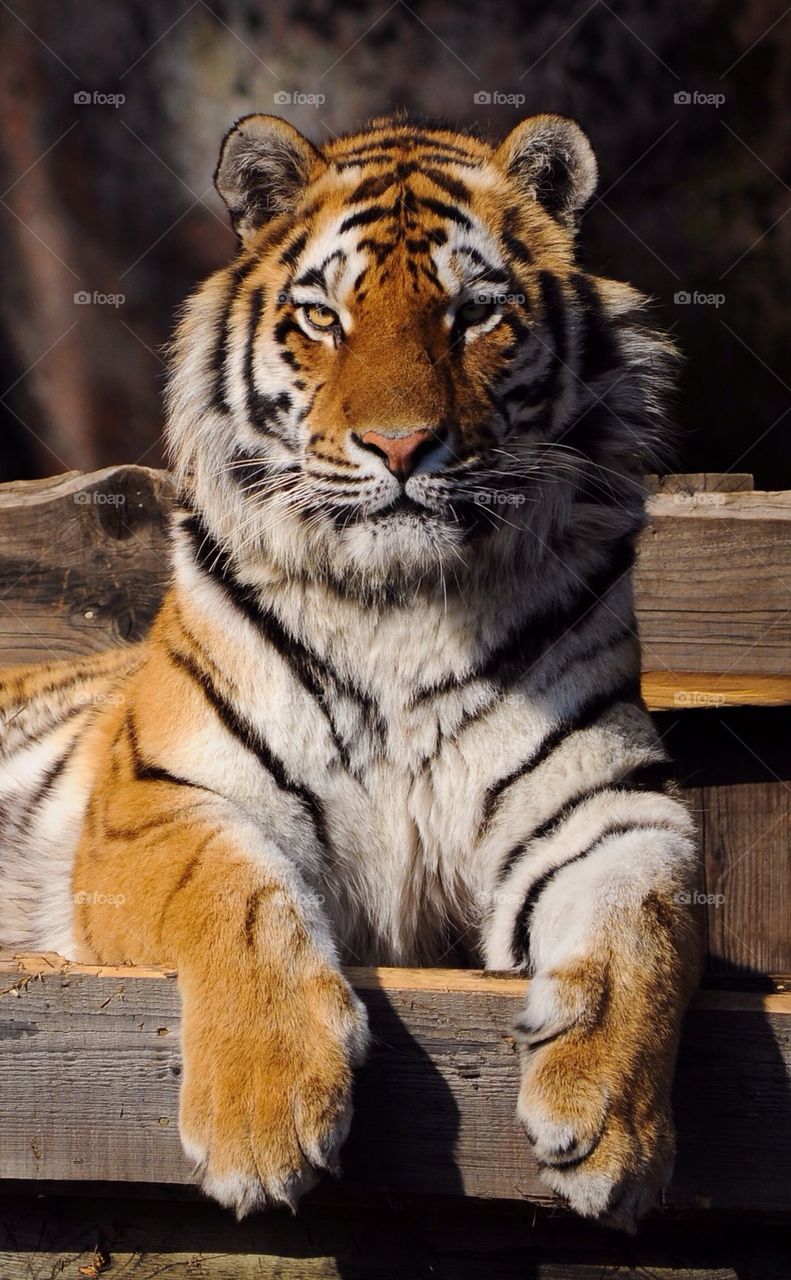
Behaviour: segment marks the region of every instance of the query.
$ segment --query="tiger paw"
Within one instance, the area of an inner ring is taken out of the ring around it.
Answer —
[[[367,1017],[363,1006],[341,975],[328,970],[302,982],[273,990],[251,992],[219,1010],[185,1000],[183,1048],[184,1070],[179,1119],[182,1144],[204,1191],[242,1218],[255,1209],[283,1203],[294,1209],[300,1197],[318,1181],[323,1171],[338,1173],[339,1152],[350,1128],[352,1068],[363,1060],[368,1042]]]
[[[675,1144],[669,1098],[675,1055],[675,1037],[651,1021],[636,992],[616,991],[605,969],[540,975],[530,986],[526,1006],[515,1028],[523,1065],[518,1112],[534,1151],[543,1181],[579,1214],[633,1234],[640,1218],[657,1203],[672,1174]]]

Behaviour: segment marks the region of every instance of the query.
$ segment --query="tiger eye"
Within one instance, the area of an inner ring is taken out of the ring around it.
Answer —
[[[481,301],[469,300],[461,305],[456,312],[456,321],[467,327],[480,323],[490,315],[494,309],[495,303],[490,300]]]
[[[307,304],[303,309],[307,319],[316,329],[328,330],[339,324],[339,317],[331,308],[318,304]]]

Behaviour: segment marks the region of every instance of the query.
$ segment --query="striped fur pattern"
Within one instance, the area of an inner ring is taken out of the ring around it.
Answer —
[[[336,1158],[349,1126],[351,1073],[368,1043],[364,1012],[340,971],[340,963],[425,965],[469,962],[533,975],[516,1034],[523,1068],[519,1112],[548,1182],[578,1211],[630,1229],[667,1182],[674,1152],[669,1093],[681,1015],[697,974],[697,940],[684,899],[697,877],[692,822],[668,783],[666,754],[641,701],[630,570],[645,500],[641,476],[664,441],[663,399],[674,352],[642,319],[643,298],[629,287],[585,273],[575,256],[575,218],[595,187],[596,165],[588,141],[573,122],[545,115],[524,121],[497,147],[450,129],[392,118],[316,149],[284,121],[258,115],[241,121],[226,139],[216,179],[241,241],[235,261],[208,280],[188,303],[174,342],[167,437],[185,503],[173,526],[174,581],[148,639],[133,648],[55,667],[7,672],[2,687],[2,932],[6,941],[100,962],[174,962],[184,1002],[181,1134],[206,1190],[238,1212],[297,1198]]]

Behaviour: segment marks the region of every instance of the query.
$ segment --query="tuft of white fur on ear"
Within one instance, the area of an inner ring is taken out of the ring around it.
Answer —
[[[518,188],[541,205],[549,214],[565,225],[572,226],[576,215],[585,205],[595,190],[598,174],[596,158],[589,140],[577,123],[559,115],[545,114],[528,118],[515,127],[500,145],[495,154],[498,161]]]
[[[279,117],[263,114],[253,114],[240,119],[227,134],[223,142],[214,178],[216,189],[228,207],[234,229],[243,241],[270,219],[293,208],[297,196],[327,164],[318,150],[294,127]]]

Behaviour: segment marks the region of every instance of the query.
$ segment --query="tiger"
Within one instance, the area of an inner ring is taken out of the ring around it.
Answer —
[[[296,1202],[325,1172],[336,1173],[351,1121],[353,1078],[371,1040],[364,1007],[344,969],[353,965],[477,967],[529,977],[511,1042],[521,1072],[517,1111],[546,1186],[577,1213],[629,1231],[659,1200],[672,1172],[675,1143],[670,1094],[682,1016],[699,977],[700,939],[688,905],[699,875],[696,830],[642,696],[632,577],[637,537],[645,522],[645,476],[664,454],[677,355],[673,343],[647,321],[644,294],[580,266],[576,229],[598,181],[593,146],[577,122],[548,113],[523,119],[499,144],[441,122],[390,114],[318,146],[276,115],[244,116],[225,137],[214,179],[238,239],[237,254],[187,301],[171,345],[165,439],[180,498],[172,522],[172,579],[145,638],[92,657],[7,670],[2,679],[2,938],[92,964],[165,964],[177,970],[182,1013],[181,1142],[204,1192],[237,1213]]]

